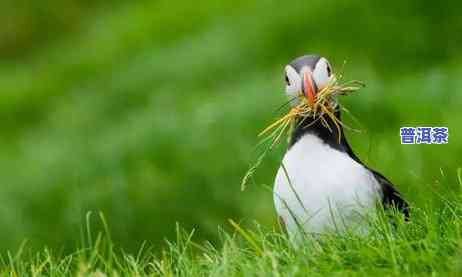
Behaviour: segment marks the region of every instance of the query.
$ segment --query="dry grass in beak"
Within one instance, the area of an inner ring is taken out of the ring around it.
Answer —
[[[340,125],[344,124],[335,115],[335,110],[337,106],[335,98],[340,95],[346,95],[362,88],[365,85],[359,81],[351,81],[341,84],[334,79],[334,80],[325,87],[318,93],[314,104],[310,104],[309,99],[303,96],[300,96],[300,102],[297,106],[293,108],[285,115],[270,125],[261,132],[259,136],[267,135],[272,138],[271,148],[278,143],[284,132],[289,127],[294,125],[296,118],[301,118],[310,117],[314,119],[319,120],[329,129],[333,131],[325,119],[325,116],[329,117],[335,125],[338,131],[340,131]]]
[[[258,136],[263,138],[260,143],[270,142],[269,146],[263,152],[258,158],[254,165],[249,168],[241,183],[241,189],[244,189],[247,182],[261,163],[266,154],[277,145],[284,133],[290,134],[295,125],[297,119],[309,117],[313,118],[315,123],[319,119],[324,126],[332,132],[331,127],[327,121],[326,117],[330,118],[339,134],[338,138],[340,143],[340,125],[345,126],[335,114],[335,109],[339,108],[335,99],[337,96],[344,95],[354,92],[364,87],[363,83],[355,80],[341,83],[334,77],[330,83],[317,93],[316,100],[313,104],[302,94],[300,97],[300,102],[297,106],[292,108],[288,113],[271,124],[262,131]]]

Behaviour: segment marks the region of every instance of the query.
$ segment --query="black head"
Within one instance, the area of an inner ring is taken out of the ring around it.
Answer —
[[[286,93],[289,98],[292,105],[297,105],[300,98],[305,96],[310,103],[316,101],[317,93],[325,87],[330,82],[336,80],[328,60],[318,55],[306,55],[297,58],[292,61],[285,67],[286,79]],[[341,139],[339,145],[339,138],[344,138],[343,130],[340,124],[339,129],[330,117],[325,116],[323,122],[318,118],[313,118],[309,117],[297,119],[296,125],[291,137],[291,144],[294,143],[306,133],[310,132],[315,134],[325,142],[336,147],[342,147],[343,139]],[[340,111],[336,109],[335,114],[340,119]]]
[[[291,61],[289,64],[291,66],[298,72],[302,72],[301,71],[304,66],[308,66],[311,70],[314,70],[315,67],[318,62],[321,58],[319,55],[315,54],[311,55],[305,55],[297,58]]]
[[[326,59],[318,55],[306,55],[297,58],[290,62],[285,68],[286,93],[292,105],[298,105],[300,97],[306,97],[309,101],[314,103],[316,99],[316,94],[335,78],[329,63]]]

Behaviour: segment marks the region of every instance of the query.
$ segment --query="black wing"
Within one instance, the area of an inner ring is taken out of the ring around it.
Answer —
[[[382,200],[383,206],[386,208],[395,208],[400,211],[404,214],[406,221],[409,217],[409,206],[407,202],[402,198],[401,194],[397,191],[389,180],[380,173],[370,169],[373,174],[380,185],[382,190],[383,195]]]
[[[383,195],[382,198],[382,203],[385,209],[394,207],[400,211],[404,214],[406,221],[409,217],[409,207],[408,203],[404,200],[399,192],[395,189],[393,185],[388,179],[378,172],[370,168],[363,163],[355,154],[351,148],[348,142],[346,141],[344,133],[342,131],[341,144],[344,148],[344,150],[348,153],[350,157],[371,171],[378,182],[380,184]]]

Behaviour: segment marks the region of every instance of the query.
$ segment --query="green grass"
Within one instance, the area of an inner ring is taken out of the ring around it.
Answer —
[[[144,243],[136,253],[126,253],[112,242],[105,218],[100,214],[104,229],[96,235],[92,235],[90,220],[83,234],[83,246],[70,255],[61,255],[49,249],[36,253],[27,253],[27,245],[22,247],[17,253],[10,253],[1,259],[1,274],[11,276],[103,276],[107,274],[111,276],[234,276],[331,276],[335,275],[348,276],[369,276],[373,275],[388,276],[456,276],[462,273],[460,242],[462,238],[462,219],[461,190],[451,199],[441,199],[440,208],[412,209],[412,220],[406,223],[400,215],[380,213],[379,217],[372,219],[368,222],[370,232],[366,235],[344,234],[329,234],[321,237],[306,235],[302,243],[293,243],[284,232],[277,228],[269,229],[253,223],[252,230],[242,227],[231,221],[236,231],[232,233],[220,230],[220,247],[208,242],[196,243],[194,232],[186,232],[177,227],[177,239],[166,243],[166,247],[159,251],[150,248],[148,243]]]

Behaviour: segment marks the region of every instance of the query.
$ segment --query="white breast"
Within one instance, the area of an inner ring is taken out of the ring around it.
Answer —
[[[364,226],[364,217],[369,212],[374,210],[379,194],[379,185],[372,173],[345,153],[334,149],[312,134],[307,134],[294,144],[285,155],[276,177],[274,191],[274,199],[277,212],[284,222],[289,232],[292,236],[302,231],[312,233],[318,233],[334,231],[354,230]]]

